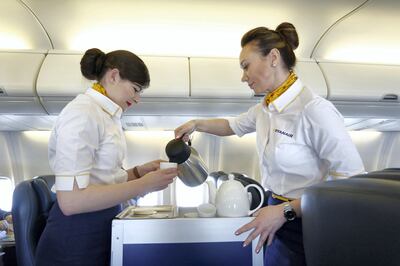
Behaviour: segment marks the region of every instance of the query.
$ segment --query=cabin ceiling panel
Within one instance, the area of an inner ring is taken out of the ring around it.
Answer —
[[[13,0],[0,0],[0,16],[1,20],[0,27],[0,49],[52,49],[51,44],[43,28],[32,13],[19,1]]]
[[[329,60],[346,62],[391,64],[400,65],[400,55],[399,51],[400,43],[400,31],[398,25],[400,25],[400,1],[396,0],[370,0],[356,12],[341,21],[336,25],[332,29],[321,41],[317,49],[314,57],[318,60]]]
[[[66,50],[85,50],[92,47],[98,47],[105,50],[122,49],[129,49],[139,54],[160,55],[237,57],[239,53],[241,36],[250,29],[259,26],[266,26],[275,28],[279,23],[286,21],[292,22],[297,28],[300,36],[300,45],[296,54],[301,58],[309,58],[314,46],[322,34],[336,21],[364,2],[366,0],[343,0],[327,1],[305,0],[300,1],[294,0],[283,1],[259,0],[240,1],[236,0],[210,1],[163,1],[159,0],[155,1],[136,0],[132,1],[117,0],[113,1],[99,0],[73,0],[65,1],[43,0],[24,0],[40,20],[49,34],[55,49]]]

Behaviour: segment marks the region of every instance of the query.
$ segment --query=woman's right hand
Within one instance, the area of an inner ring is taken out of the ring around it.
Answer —
[[[189,137],[191,133],[193,133],[196,129],[196,120],[191,120],[189,121],[175,129],[175,138],[177,138],[177,139],[182,137],[182,138],[185,142],[189,141]]]
[[[141,177],[138,181],[143,183],[146,193],[150,193],[151,192],[166,189],[169,184],[173,182],[175,177],[179,174],[177,168],[169,168],[167,169],[162,169],[150,172]]]

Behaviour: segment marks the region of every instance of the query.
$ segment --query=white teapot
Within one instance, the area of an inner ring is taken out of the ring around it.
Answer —
[[[248,185],[245,187],[238,181],[234,180],[234,176],[231,174],[228,175],[229,180],[223,182],[217,191],[216,187],[212,181],[207,181],[208,186],[209,190],[209,201],[216,206],[217,211],[217,215],[221,217],[242,217],[251,215],[261,207],[264,201],[264,192],[259,186],[252,184]],[[251,194],[248,190],[250,187],[254,187],[260,192],[261,198],[260,204],[252,210],[250,210]]]

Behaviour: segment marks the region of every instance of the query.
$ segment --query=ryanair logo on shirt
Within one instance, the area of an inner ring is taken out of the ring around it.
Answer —
[[[290,133],[277,129],[275,129],[274,132],[277,133],[287,136],[291,138],[294,136],[292,135],[294,134]]]

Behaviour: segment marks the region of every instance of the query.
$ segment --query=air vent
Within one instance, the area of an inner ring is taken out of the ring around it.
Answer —
[[[0,87],[0,96],[6,96],[7,94],[4,88],[2,87]]]
[[[143,123],[139,122],[127,122],[125,123],[127,127],[143,127],[144,125]]]

